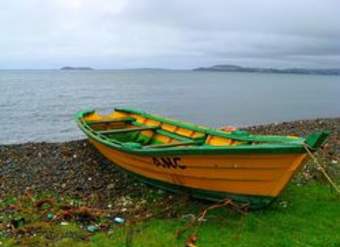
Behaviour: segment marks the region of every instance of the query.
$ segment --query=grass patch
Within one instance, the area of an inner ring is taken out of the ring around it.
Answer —
[[[220,208],[209,212],[206,217],[206,221],[199,226],[186,229],[179,237],[175,233],[180,229],[184,229],[188,222],[190,217],[182,217],[196,214],[208,205],[193,201],[178,217],[152,218],[146,221],[134,224],[113,225],[106,230],[93,233],[89,233],[84,226],[75,221],[71,221],[65,226],[58,223],[47,224],[47,227],[42,227],[32,233],[20,236],[7,234],[5,226],[11,218],[0,211],[1,223],[0,238],[3,246],[82,246],[101,247],[110,246],[150,247],[183,246],[188,236],[195,232],[198,238],[197,246],[240,246],[244,247],[251,246],[324,246],[331,247],[340,246],[340,237],[339,233],[340,225],[340,198],[329,187],[315,182],[311,182],[303,186],[291,184],[279,199],[268,208],[264,210],[250,212],[244,215],[234,212],[226,208]],[[9,198],[1,202],[1,209],[19,201],[14,198]],[[28,220],[29,224],[38,224],[41,219],[32,213],[32,218]],[[13,215],[14,218],[21,215]],[[26,224],[18,227],[26,227]]]

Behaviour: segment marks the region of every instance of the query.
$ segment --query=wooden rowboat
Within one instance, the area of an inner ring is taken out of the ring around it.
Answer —
[[[281,193],[295,173],[301,168],[308,157],[306,147],[313,151],[320,147],[329,135],[328,131],[314,132],[306,138],[286,136],[253,135],[247,132],[238,130],[228,132],[216,129],[208,128],[180,121],[173,120],[131,109],[116,109],[111,114],[101,115],[94,111],[83,111],[76,114],[76,122],[89,139],[102,154],[121,168],[140,177],[146,182],[167,190],[187,192],[196,197],[212,200],[221,200],[227,198],[240,202],[249,203],[252,208],[259,208],[268,204]]]

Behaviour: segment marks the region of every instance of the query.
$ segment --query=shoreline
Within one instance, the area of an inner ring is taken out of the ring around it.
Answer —
[[[31,143],[0,145],[0,196],[21,194],[28,190],[32,190],[36,192],[52,191],[65,194],[72,196],[87,197],[94,193],[100,194],[101,200],[106,203],[112,199],[110,195],[127,196],[130,194],[146,192],[150,188],[136,180],[127,176],[124,172],[119,171],[94,148],[86,139],[56,143],[38,142],[40,143]],[[276,123],[254,126],[241,129],[258,134],[270,134],[293,135],[304,136],[311,132],[323,129],[327,129],[332,132],[322,150],[322,158],[327,164],[333,176],[340,177],[338,168],[340,161],[340,118],[331,118],[327,119],[301,120],[289,122]]]
[[[230,125],[239,129],[240,129],[248,131],[258,131],[258,129],[264,130],[264,132],[260,132],[266,134],[270,134],[270,132],[266,131],[265,130],[268,126],[275,126],[279,125],[280,126],[290,124],[296,125],[300,122],[307,123],[311,122],[326,121],[326,122],[330,121],[334,121],[334,122],[338,121],[339,126],[340,124],[340,116],[335,117],[309,118],[303,119],[293,120],[278,122],[256,123],[251,125],[240,125],[238,126],[234,125]],[[12,146],[30,144],[43,144],[41,143],[50,144],[60,144],[79,141],[83,141],[87,139],[85,138],[79,138],[77,139],[71,139],[54,141],[46,140],[29,141],[23,142],[5,143],[1,143],[0,141],[0,147],[5,146]],[[308,132],[304,131],[300,131],[303,135],[307,135],[310,131]],[[215,127],[210,127],[206,125],[201,125],[205,127],[213,128]],[[254,132],[252,133],[256,133],[260,134],[261,133],[259,132]],[[281,133],[276,131],[276,135],[277,134]],[[286,134],[281,134],[284,135]]]

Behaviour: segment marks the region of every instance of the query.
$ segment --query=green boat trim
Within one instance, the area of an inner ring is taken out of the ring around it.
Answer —
[[[145,112],[132,109],[124,108],[115,108],[116,111],[140,115],[146,118],[152,119],[156,121],[159,121],[173,125],[177,125],[177,126],[212,135],[233,139],[239,141],[263,142],[271,142],[269,143],[278,142],[300,143],[304,141],[304,138],[294,137],[281,136],[271,135],[252,135],[245,131],[237,130],[230,133],[216,129],[193,124],[179,120],[175,120],[160,116],[152,114],[146,113]]]
[[[95,112],[92,110],[87,110],[76,113],[75,119],[77,123],[87,136],[109,147],[129,153],[137,155],[155,156],[170,155],[191,155],[198,154],[202,155],[227,154],[262,154],[297,153],[306,153],[305,146],[306,144],[313,150],[317,149],[325,140],[330,133],[329,131],[314,132],[306,138],[296,137],[257,135],[252,135],[244,131],[236,131],[229,133],[215,129],[204,127],[181,121],[169,119],[135,110],[118,108],[117,111],[140,115],[144,117],[185,128],[211,135],[219,136],[239,141],[252,142],[257,143],[254,145],[242,144],[235,146],[217,146],[205,145],[185,147],[180,147],[150,148],[143,149],[143,145],[135,145],[139,143],[123,143],[108,137],[95,131],[84,121],[84,117]]]

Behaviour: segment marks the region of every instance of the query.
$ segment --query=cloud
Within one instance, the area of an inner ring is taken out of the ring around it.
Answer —
[[[340,67],[340,15],[336,12],[340,7],[340,2],[336,0],[305,0],[295,1],[261,0],[257,1],[235,0],[224,1],[220,0],[200,1],[188,0],[184,1],[174,0],[170,1],[142,0],[52,0],[48,1],[38,0],[5,0],[0,2],[0,68],[13,68],[17,67],[34,68],[46,68],[71,64],[92,66],[102,68],[157,67],[186,68],[219,63],[232,63],[248,65],[284,67],[296,66],[317,67]]]

